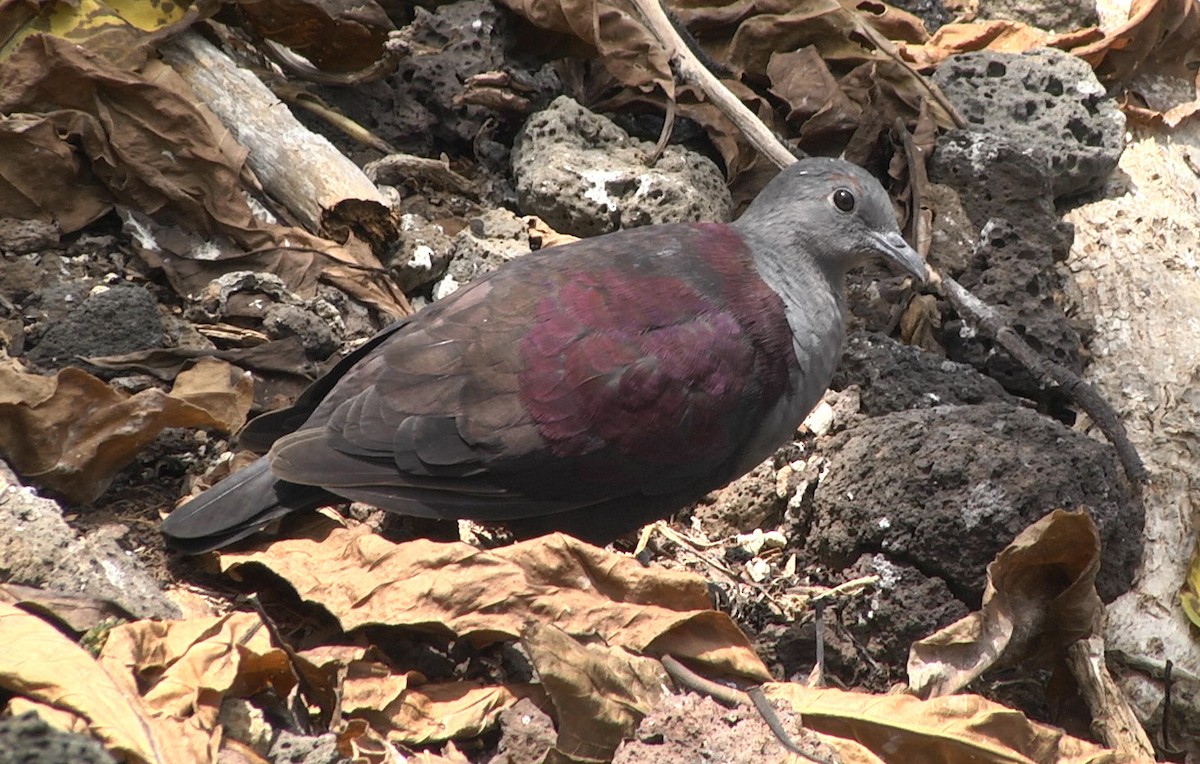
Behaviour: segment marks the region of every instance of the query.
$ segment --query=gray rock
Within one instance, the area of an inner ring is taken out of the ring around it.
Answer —
[[[524,698],[500,713],[499,720],[500,737],[497,747],[497,757],[491,760],[493,764],[516,764],[542,760],[548,750],[555,745],[557,737],[553,722],[547,714],[528,698]]]
[[[506,167],[511,135],[528,114],[546,104],[563,89],[555,68],[528,45],[514,44],[522,37],[514,27],[522,22],[490,0],[459,0],[455,2],[414,5],[391,4],[413,20],[403,26],[408,49],[393,73],[384,78],[352,87],[315,86],[319,96],[399,150],[431,157],[444,151],[452,155],[471,154],[492,168]],[[496,108],[464,102],[465,83],[474,75],[499,71],[516,81],[509,100],[499,99]]]
[[[263,320],[263,328],[272,339],[280,339],[292,336],[299,338],[306,353],[312,358],[323,361],[338,349],[338,341],[329,325],[314,313],[300,306],[285,304],[272,304],[266,310]]]
[[[1111,447],[1027,409],[998,403],[899,412],[874,418],[835,436],[822,450],[829,455],[828,469],[814,493],[814,518],[808,534],[808,550],[832,565],[848,565],[864,553],[881,553],[914,566],[927,575],[941,577],[959,599],[977,606],[984,586],[986,566],[1019,532],[1054,509],[1087,507],[1098,527],[1102,545],[1102,564],[1096,586],[1105,602],[1128,590],[1141,555],[1143,510],[1129,493]]]
[[[925,25],[926,30],[932,34],[942,26],[954,20],[954,14],[949,11],[942,0],[891,0],[890,5],[919,17]]]
[[[1052,166],[1050,177],[1056,199],[1099,190],[1120,159],[1124,143],[1125,119],[1087,64],[1079,58],[1055,49],[1041,49],[1021,54],[984,51],[951,56],[935,71],[934,80],[975,130],[1012,141],[1024,151],[1043,154]]]
[[[408,295],[443,276],[452,258],[451,242],[441,227],[418,215],[409,213],[402,216],[399,240],[389,259],[389,271],[399,288]]]
[[[861,557],[842,574],[850,578],[873,576],[879,580],[864,597],[846,597],[837,604],[838,622],[851,634],[853,643],[876,663],[902,669],[902,673],[890,676],[888,686],[876,688],[884,691],[897,682],[907,682],[905,668],[912,643],[967,615],[969,611],[964,604],[951,596],[945,582],[935,576],[928,576],[916,567],[880,554],[868,554]],[[850,660],[861,664],[861,658],[856,652]]]
[[[999,217],[1018,221],[1033,220],[1039,230],[1049,224],[1052,229],[1059,219],[1053,201],[1052,163],[1044,152],[1032,151],[1013,138],[977,130],[955,130],[939,136],[929,163],[929,180],[948,186],[958,192],[962,205],[978,232],[992,218]]]
[[[990,305],[1034,348],[1077,373],[1082,370],[1080,329],[1062,311],[1060,298],[1062,278],[1055,266],[1067,256],[1073,236],[1071,225],[1062,223],[1052,201],[1051,163],[1043,153],[1024,150],[1007,137],[974,131],[958,131],[939,137],[930,165],[930,179],[956,190],[973,225],[978,226],[977,243],[967,258],[936,258],[948,273]],[[960,316],[944,317],[940,340],[950,358],[973,366],[1001,382],[1010,392],[1041,402],[1069,421],[1068,401],[1059,388],[1046,388],[1030,372],[987,339],[978,336]]]
[[[859,595],[835,599],[826,610],[823,633],[827,671],[840,682],[877,692],[885,692],[898,682],[907,682],[906,665],[911,643],[967,615],[968,608],[956,599],[941,579],[925,574],[913,566],[881,554],[866,554],[836,577],[840,581],[866,576],[878,577],[878,583]],[[791,681],[806,681],[816,659],[816,632],[812,620],[807,619],[788,625],[773,625],[756,644],[757,651],[775,675]]]
[[[156,299],[145,289],[134,285],[121,284],[108,288],[99,288],[80,300],[79,292],[69,287],[52,287],[43,291],[38,297],[38,309],[42,314],[45,327],[38,342],[26,355],[30,360],[45,367],[56,368],[78,364],[79,357],[113,355],[163,347],[165,335]]]
[[[1045,30],[1060,32],[1073,31],[1097,24],[1099,20],[1095,0],[982,0],[979,4],[979,17],[985,19],[1006,19],[1020,21]]]
[[[532,116],[519,133],[513,152],[513,169],[518,197],[523,211],[538,215],[557,230],[585,237],[643,225],[704,220],[726,221],[731,213],[731,197],[720,172],[710,159],[677,146],[668,146],[653,168],[644,162],[654,146],[632,138],[609,120],[588,111],[566,96],[557,98],[549,108]]]
[[[501,208],[488,210],[469,221],[468,226],[458,233],[451,242],[450,251],[451,259],[444,277],[434,286],[433,297],[439,299],[513,259],[529,253],[530,245],[528,230],[523,222],[509,211]]]
[[[61,232],[56,223],[37,220],[0,217],[0,251],[19,255],[62,248],[61,239]]]
[[[960,282],[977,296],[994,307],[998,315],[1038,353],[1078,374],[1083,372],[1081,326],[1076,325],[1064,314],[1060,301],[1062,277],[1054,265],[1058,257],[1030,233],[1029,221],[1022,221],[1020,225],[997,219],[986,226],[971,269],[960,275]],[[944,321],[942,337],[948,357],[975,367],[1002,384],[1010,392],[1042,403],[1065,421],[1073,421],[1069,399],[1060,387],[1045,387],[1031,372],[990,340],[974,333],[969,322],[957,316]]]
[[[282,730],[271,747],[269,759],[273,764],[338,764],[349,761],[338,753],[337,736],[332,733],[319,736],[306,737]]]
[[[44,721],[35,712],[31,711],[19,716],[0,720],[0,764],[115,764],[115,760],[98,741],[86,736],[57,730]]]
[[[981,374],[971,367],[893,340],[880,333],[855,333],[849,337],[831,387],[839,391],[853,384],[859,387],[860,411],[870,417],[898,411],[952,405],[966,405],[997,402],[1015,404],[1015,400],[994,380]]]
[[[114,601],[140,618],[178,618],[180,613],[177,607],[164,596],[157,584],[136,557],[120,549],[113,539],[101,532],[93,532],[81,537],[65,522],[61,509],[56,502],[36,495],[33,490],[22,485],[6,464],[0,461],[0,581],[85,594]]]

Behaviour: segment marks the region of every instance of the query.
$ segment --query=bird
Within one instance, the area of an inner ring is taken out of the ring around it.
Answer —
[[[650,225],[592,237],[527,254],[382,330],[301,393],[290,407],[258,416],[239,433],[239,445],[264,456],[170,512],[161,526],[169,546],[191,554],[215,550],[251,535],[282,515],[353,500],[414,517],[505,522],[519,538],[560,531],[600,545],[685,507],[753,469],[789,440],[826,391],[845,339],[846,272],[870,257],[880,257],[921,282],[927,278],[926,264],[901,236],[889,195],[868,171],[841,159],[807,157],[778,172],[733,223],[702,222]]]

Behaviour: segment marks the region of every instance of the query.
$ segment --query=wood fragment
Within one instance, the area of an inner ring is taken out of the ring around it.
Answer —
[[[724,86],[698,59],[678,34],[658,0],[633,0],[632,4],[647,25],[649,30],[667,51],[681,80],[685,83],[696,85],[742,132],[753,147],[781,168],[797,161],[792,153],[757,116]]]
[[[417,179],[444,190],[478,200],[481,196],[479,190],[471,180],[451,169],[447,160],[427,158],[405,153],[396,153],[365,164],[364,171],[367,176],[377,183],[392,185],[401,185],[408,180]]]
[[[324,138],[306,129],[254,74],[238,66],[236,62],[197,33],[187,32],[169,41],[159,49],[163,57],[191,87],[198,97],[222,122],[249,152],[247,163],[269,196],[280,203],[313,233],[324,233],[325,214],[346,200],[358,200],[374,205],[383,213],[389,209],[384,197],[362,171]]]
[[[1155,761],[1155,754],[1151,741],[1108,670],[1105,661],[1104,641],[1099,635],[1074,642],[1068,649],[1068,665],[1079,686],[1092,717],[1092,730],[1109,747],[1138,761]]]

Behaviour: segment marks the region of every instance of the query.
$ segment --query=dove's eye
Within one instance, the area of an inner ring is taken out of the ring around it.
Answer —
[[[843,212],[850,212],[855,208],[856,202],[854,194],[846,188],[839,188],[832,193],[832,200],[835,206]]]

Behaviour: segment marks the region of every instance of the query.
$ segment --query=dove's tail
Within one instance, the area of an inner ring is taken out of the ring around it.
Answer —
[[[226,546],[255,532],[271,521],[295,511],[309,510],[339,501],[335,496],[319,488],[281,481],[273,475],[266,457],[262,457],[246,468],[236,473],[174,510],[162,523],[162,531],[172,547],[189,554],[197,554]]]

